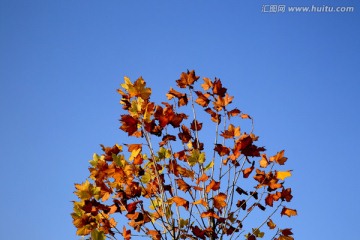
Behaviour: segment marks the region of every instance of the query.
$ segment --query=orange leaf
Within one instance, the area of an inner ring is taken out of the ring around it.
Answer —
[[[227,205],[226,202],[227,195],[223,193],[219,193],[218,195],[214,196],[214,207],[218,209],[222,209],[223,208]]]
[[[262,154],[262,157],[259,163],[260,165],[260,167],[265,168],[269,165],[269,161],[268,160],[266,154]]]
[[[221,218],[211,209],[207,211],[202,213],[201,216],[203,218],[207,218],[212,217],[217,219]]]
[[[209,88],[213,87],[213,85],[212,81],[208,78],[203,78],[204,82],[205,83],[201,84],[201,86],[206,92]]]
[[[195,204],[200,204],[204,206],[205,207],[209,206],[208,205],[208,204],[204,199],[200,199],[192,203],[194,204],[197,205]]]
[[[150,237],[154,240],[159,240],[161,239],[161,235],[159,231],[153,230],[149,230],[145,233],[150,236],[152,236]]]
[[[207,187],[206,186],[206,191],[208,194],[211,190],[215,191],[219,189],[220,187],[220,182],[216,182],[215,180],[211,180],[211,181]]]
[[[284,150],[281,151],[276,154],[276,155],[271,157],[270,160],[271,162],[274,161],[279,164],[281,165],[285,165],[283,164],[287,161],[287,157],[284,157]]]
[[[126,228],[127,227],[123,226],[123,236],[125,240],[130,240],[131,238],[131,230],[126,230]]]
[[[267,223],[267,224],[270,229],[274,229],[276,226],[276,225],[270,218],[268,222]]]
[[[175,195],[172,199],[174,203],[175,202],[177,206],[181,206],[185,208],[187,211],[189,207],[189,202],[186,200],[180,197],[176,196]]]
[[[283,208],[281,212],[281,216],[285,215],[289,217],[294,216],[298,215],[297,214],[297,211],[294,209],[292,209],[284,207]]]

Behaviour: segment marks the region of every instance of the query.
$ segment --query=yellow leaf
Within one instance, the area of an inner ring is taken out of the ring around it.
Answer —
[[[291,176],[291,172],[290,170],[288,171],[277,171],[276,174],[276,178],[283,180],[286,178]]]

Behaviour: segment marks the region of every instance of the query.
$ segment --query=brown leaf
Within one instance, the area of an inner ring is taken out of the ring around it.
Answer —
[[[178,190],[179,189],[185,192],[190,191],[188,190],[192,187],[191,186],[187,184],[184,180],[180,179],[177,179],[175,180],[178,186]]]
[[[191,124],[191,125],[190,129],[194,131],[200,131],[202,128],[203,123],[199,123],[197,120],[193,120]]]
[[[230,149],[229,148],[224,146],[221,144],[215,144],[215,146],[214,150],[221,156],[229,155],[230,151]]]
[[[138,129],[137,125],[139,122],[138,120],[129,115],[121,115],[121,119],[120,119],[122,126],[121,124],[120,129],[128,133],[129,136],[133,135],[137,130]]]
[[[183,72],[180,77],[180,79],[176,80],[177,84],[180,88],[184,88],[188,87],[192,88],[193,83],[199,79],[199,76],[196,76],[194,70],[191,71],[187,71],[187,73]]]

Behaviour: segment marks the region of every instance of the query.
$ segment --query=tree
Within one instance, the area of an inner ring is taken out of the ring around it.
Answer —
[[[94,154],[90,164],[90,177],[81,184],[75,184],[75,193],[80,200],[74,202],[73,223],[77,229],[77,234],[98,240],[107,238],[116,239],[120,234],[125,239],[146,237],[158,240],[163,239],[232,239],[239,237],[250,240],[262,238],[266,232],[272,239],[285,240],[293,240],[291,228],[278,228],[273,220],[276,212],[289,217],[297,215],[297,211],[284,205],[292,199],[291,188],[286,188],[284,179],[291,176],[291,170],[275,170],[283,166],[287,160],[283,150],[271,156],[267,156],[265,147],[255,145],[259,138],[253,132],[253,118],[236,108],[230,108],[233,98],[227,92],[220,79],[204,78],[200,89],[195,86],[199,78],[193,70],[182,73],[176,82],[180,90],[171,89],[165,96],[174,103],[164,102],[158,105],[150,101],[152,91],[141,77],[133,83],[126,77],[118,92],[121,96],[121,103],[126,113],[120,116],[120,129],[128,134],[127,143],[110,147],[101,146],[103,154]],[[250,121],[248,133],[235,124],[243,121]],[[202,122],[199,118],[210,118],[212,121]],[[257,214],[254,220],[249,219],[253,213]],[[249,228],[248,224],[256,224],[253,228]],[[122,219],[117,222],[114,217]]]

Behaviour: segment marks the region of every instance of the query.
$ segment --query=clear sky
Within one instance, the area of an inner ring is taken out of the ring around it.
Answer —
[[[100,153],[99,144],[111,145],[124,142],[124,135],[118,130],[121,108],[116,90],[126,74],[133,79],[142,75],[160,99],[184,70],[195,69],[199,76],[219,77],[235,98],[235,105],[255,118],[255,130],[271,153],[285,148],[289,167],[295,171],[286,184],[292,187],[294,196],[291,206],[298,210],[298,216],[290,221],[297,239],[358,239],[360,207],[359,169],[360,103],[360,3],[354,0],[305,1],[293,0],[216,0],[151,0],[109,0],[105,1],[83,0],[40,1],[0,0],[0,161],[1,165],[0,230],[2,239],[21,239],[54,240],[77,239],[71,218],[74,183],[83,181],[88,175],[88,161],[94,152]],[[355,11],[351,13],[314,12],[310,13],[268,12],[270,6],[280,4],[288,6],[354,6]]]

